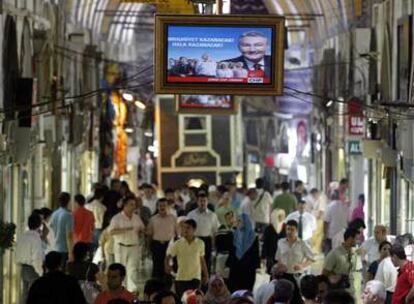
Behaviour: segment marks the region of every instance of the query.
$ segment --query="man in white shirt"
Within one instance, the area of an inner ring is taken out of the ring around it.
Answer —
[[[44,254],[41,237],[40,236],[40,230],[42,222],[40,215],[33,213],[28,219],[28,224],[29,230],[25,232],[18,238],[15,249],[16,255],[16,262],[21,266],[21,277],[23,284],[21,299],[22,299],[22,303],[26,303],[26,299],[30,288],[33,282],[43,274],[43,270],[42,266],[44,258]]]
[[[350,212],[348,205],[339,200],[340,198],[339,192],[336,189],[331,196],[331,202],[328,206],[326,214],[324,223],[325,253],[329,252],[332,248],[332,239],[339,233],[347,228],[348,224],[348,220]]]
[[[316,224],[316,220],[314,216],[310,213],[305,210],[305,201],[299,201],[297,207],[298,210],[293,212],[287,216],[285,222],[292,220],[296,221],[298,224],[298,237],[300,238],[309,244],[314,232],[317,228]]]
[[[205,260],[207,264],[208,270],[210,271],[212,248],[212,242],[215,234],[220,226],[217,215],[211,211],[207,208],[208,204],[208,197],[206,193],[202,191],[200,191],[197,196],[198,208],[190,212],[187,216],[189,219],[193,219],[197,224],[197,228],[195,234],[199,238],[204,241],[205,247]]]
[[[291,220],[286,223],[286,237],[279,240],[275,259],[277,262],[276,267],[278,273],[282,274],[282,277],[292,282],[295,287],[294,297],[292,303],[302,303],[298,284],[298,280],[301,276],[306,268],[314,262],[314,255],[310,247],[302,239],[298,238],[298,222]]]
[[[175,216],[169,213],[168,202],[166,198],[158,199],[158,213],[151,218],[148,225],[147,230],[147,235],[149,239],[151,254],[152,252],[153,269],[152,274],[152,278],[164,279],[164,262],[166,255],[167,248],[169,243],[176,235],[177,220]]]
[[[264,190],[264,180],[261,178],[256,179],[256,183],[257,199],[254,201],[250,201],[251,217],[255,223],[255,228],[258,233],[262,233],[267,226],[269,225],[270,221],[270,216],[272,204],[273,202],[272,197],[269,192]]]
[[[395,237],[387,235],[387,228],[383,225],[377,225],[374,229],[374,236],[369,238],[363,242],[359,250],[363,258],[363,262],[367,263],[369,265],[380,258],[379,245],[384,241],[388,241],[393,243]]]
[[[137,288],[138,278],[139,254],[139,233],[145,229],[141,219],[134,212],[136,208],[136,200],[134,196],[128,196],[122,200],[123,206],[122,211],[115,215],[110,222],[109,231],[113,235],[114,243],[114,250],[115,262],[123,264],[128,270],[127,285],[127,289],[134,292]]]
[[[375,280],[381,281],[384,285],[386,289],[387,295],[387,299],[391,300],[396,287],[398,275],[398,271],[396,267],[394,265],[391,259],[391,257],[388,257],[383,260],[382,260],[378,266],[377,272],[375,276]],[[386,303],[390,303],[392,302],[388,302]]]
[[[100,186],[96,186],[95,189],[93,200],[89,203],[85,205],[85,208],[92,212],[94,216],[94,224],[93,239],[92,243],[95,248],[98,248],[100,236],[102,232],[103,221],[105,212],[106,212],[106,209],[105,204],[104,206],[102,202],[104,195],[104,189]]]
[[[211,58],[210,54],[204,53],[201,58],[202,59],[201,61],[197,61],[195,68],[195,72],[196,76],[212,77],[216,77],[217,62],[211,59]]]
[[[149,184],[143,184],[141,188],[143,193],[142,196],[143,205],[149,208],[151,212],[151,214],[154,214],[156,210],[157,197],[156,192],[153,186]]]

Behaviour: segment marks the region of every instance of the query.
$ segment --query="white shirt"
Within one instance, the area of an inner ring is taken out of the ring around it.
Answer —
[[[325,199],[321,194],[318,200],[315,200],[311,194],[310,194],[305,197],[306,205],[306,207],[307,211],[313,214],[316,218],[319,216],[320,212],[325,212],[326,210],[326,201]]]
[[[278,247],[275,258],[277,261],[287,266],[287,273],[291,274],[298,273],[303,273],[303,269],[301,270],[294,270],[292,266],[303,263],[304,259],[307,258],[314,261],[314,255],[311,249],[308,244],[306,244],[302,239],[297,238],[296,242],[290,245],[287,238],[283,238],[278,241]]]
[[[233,70],[229,69],[217,69],[216,74],[217,72],[217,77],[226,78],[232,78],[233,76]]]
[[[257,192],[258,192],[258,196],[256,200],[252,202],[249,198],[249,203],[250,213],[252,220],[257,223],[262,223],[269,224],[270,222],[270,217],[271,209],[273,201],[271,196],[269,192],[265,191],[262,189],[258,189]]]
[[[196,221],[197,225],[197,229],[196,230],[195,235],[199,237],[205,237],[214,236],[214,234],[218,231],[219,225],[220,225],[216,214],[207,209],[206,211],[202,212],[200,212],[199,208],[198,208],[188,213],[187,217]]]
[[[89,210],[94,214],[95,224],[95,229],[102,229],[104,215],[106,210],[106,208],[102,203],[100,200],[95,199],[90,203],[85,205],[85,208]]]
[[[144,196],[142,197],[143,205],[149,208],[151,212],[151,216],[152,215],[156,212],[157,202],[157,198],[156,196],[149,198],[149,199]]]
[[[119,244],[120,243],[126,245],[137,245],[139,241],[139,231],[144,229],[144,225],[141,219],[134,213],[131,218],[127,217],[123,211],[121,211],[112,218],[110,223],[109,230],[110,231],[121,228],[128,228],[132,227],[133,229],[122,233],[113,235],[114,243]]]
[[[325,222],[329,223],[328,230],[328,238],[333,239],[337,233],[347,228],[348,224],[349,212],[349,207],[345,204],[339,201],[332,201],[328,206],[327,211],[325,217]]]
[[[274,293],[275,285],[277,281],[278,280],[273,280],[269,282],[261,285],[254,293],[254,303],[257,304],[267,304],[270,298]]]
[[[19,264],[24,264],[32,266],[38,275],[41,276],[43,273],[43,269],[42,267],[44,258],[44,254],[41,237],[38,231],[30,230],[25,232],[19,237],[17,241],[15,250],[16,256],[16,262]]]
[[[215,61],[211,60],[209,61],[203,61],[197,62],[195,69],[196,75],[215,76],[216,74],[217,64]]]
[[[302,235],[302,239],[306,241],[310,239],[313,235],[313,232],[316,230],[317,226],[316,220],[315,216],[310,213],[305,211],[302,215],[302,228],[303,226]],[[290,220],[295,220],[298,224],[300,219],[300,215],[299,211],[295,211],[288,215],[285,221],[286,222]]]
[[[388,257],[383,260],[379,264],[375,278],[375,280],[381,281],[385,286],[386,290],[393,293],[394,292],[397,281],[398,276],[398,272],[396,268],[393,264],[391,260],[391,257]]]
[[[380,258],[379,246],[380,244],[376,241],[374,237],[370,237],[361,244],[361,249],[363,249],[366,253],[367,260],[368,264],[370,264]],[[394,241],[395,237],[391,236],[387,236],[387,241],[391,242],[392,243]]]

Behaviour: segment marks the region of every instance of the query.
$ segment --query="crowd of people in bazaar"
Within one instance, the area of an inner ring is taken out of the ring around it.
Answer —
[[[28,230],[18,237],[15,250],[16,260],[20,268],[22,303],[86,303],[105,304],[109,303],[206,304],[249,304],[306,303],[347,304],[360,302],[369,304],[386,303],[399,304],[412,302],[414,298],[414,265],[410,258],[414,241],[410,234],[395,237],[388,234],[387,226],[375,225],[374,236],[364,239],[364,194],[359,195],[356,205],[348,200],[348,179],[330,183],[327,194],[315,188],[307,190],[302,181],[284,182],[274,185],[272,193],[265,189],[264,179],[258,178],[254,189],[239,188],[231,181],[219,186],[203,185],[198,188],[185,185],[178,189],[157,189],[156,185],[144,184],[134,193],[125,181],[112,180],[109,186],[98,184],[94,185],[93,193],[87,196],[62,192],[57,199],[59,207],[53,211],[48,208],[34,210],[28,219]],[[270,280],[261,284],[255,282],[260,271],[269,273]],[[361,292],[357,294],[355,273],[362,273]],[[146,264],[152,264],[150,278],[142,278]],[[323,265],[316,275],[314,265],[319,260]],[[145,282],[143,295],[139,293],[140,282]]]

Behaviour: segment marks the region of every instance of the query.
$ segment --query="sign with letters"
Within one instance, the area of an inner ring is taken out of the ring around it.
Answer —
[[[362,148],[361,141],[357,140],[351,140],[349,141],[348,142],[348,151],[350,155],[358,155],[362,154]]]

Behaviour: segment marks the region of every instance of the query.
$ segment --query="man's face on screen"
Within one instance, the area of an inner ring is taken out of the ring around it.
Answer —
[[[251,36],[246,36],[248,37],[244,37],[239,40],[239,48],[243,56],[248,60],[253,62],[257,62],[261,61],[264,57],[266,52],[267,46],[267,40],[265,37],[255,36],[257,37]]]

